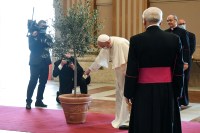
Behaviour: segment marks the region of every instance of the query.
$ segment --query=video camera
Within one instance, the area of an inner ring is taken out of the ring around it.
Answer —
[[[28,33],[32,33],[34,31],[38,31],[39,35],[43,35],[42,36],[46,34],[46,30],[48,26],[46,24],[44,25],[41,26],[43,27],[39,26],[40,21],[42,23],[47,23],[43,20],[40,20],[37,25],[36,20],[28,20],[28,25],[27,23],[28,29]]]
[[[62,60],[65,60],[67,63],[69,65],[73,63],[74,63],[74,61],[72,57],[68,58],[69,57],[64,56]]]
[[[51,35],[47,34],[46,35],[46,30],[48,26],[47,24],[46,26],[46,21],[42,20],[41,20],[37,23],[36,24],[36,20],[28,20],[28,25],[27,23],[28,29],[27,37],[28,37],[35,31],[39,32],[38,33],[37,36],[34,37],[36,37],[43,43],[47,45],[48,47],[52,47],[53,41]]]

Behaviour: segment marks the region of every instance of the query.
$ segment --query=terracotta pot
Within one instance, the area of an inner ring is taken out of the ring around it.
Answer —
[[[65,116],[66,120],[67,123],[76,124],[85,123],[86,119],[86,114],[89,108],[89,103],[91,102],[91,98],[89,94],[76,94],[76,98],[74,95],[75,94],[63,94],[59,96],[59,99],[61,103]]]

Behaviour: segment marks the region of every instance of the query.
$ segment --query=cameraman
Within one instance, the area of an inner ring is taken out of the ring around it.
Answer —
[[[71,55],[70,53],[67,53],[63,55],[62,59],[58,60],[54,63],[53,77],[55,77],[59,76],[59,91],[57,93],[56,100],[59,104],[60,103],[58,97],[59,95],[64,94],[71,94],[74,87],[74,71],[75,67],[74,63],[74,59]],[[83,73],[84,73],[83,69],[77,61],[77,86],[80,86],[80,92],[83,94],[87,94],[88,90],[87,86],[90,82],[90,77],[86,78],[87,79],[83,78]]]
[[[43,95],[45,88],[46,82],[47,84],[49,70],[49,66],[51,63],[50,55],[49,50],[51,47],[52,43],[52,39],[47,36],[45,32],[47,27],[46,23],[44,20],[40,20],[37,25],[34,25],[28,30],[31,31],[29,37],[28,35],[28,39],[30,54],[30,58],[29,62],[30,68],[30,78],[27,90],[26,107],[26,109],[31,109],[31,106],[33,93],[37,84],[38,79],[39,79],[39,83],[38,87],[36,100],[35,105],[37,107],[47,107],[47,105],[43,103]]]

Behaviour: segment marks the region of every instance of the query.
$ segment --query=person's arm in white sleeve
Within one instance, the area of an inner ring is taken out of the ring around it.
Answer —
[[[86,75],[90,75],[88,74],[92,71],[97,71],[101,66],[106,67],[108,67],[109,59],[109,50],[107,49],[101,49],[100,53],[99,54],[96,58],[94,62],[92,64],[85,72]]]

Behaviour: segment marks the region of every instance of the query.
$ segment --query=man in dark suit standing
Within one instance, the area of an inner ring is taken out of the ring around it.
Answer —
[[[29,62],[30,68],[30,78],[27,90],[26,107],[26,109],[31,109],[31,106],[33,93],[37,84],[38,79],[39,79],[39,83],[38,87],[36,100],[35,105],[35,106],[40,107],[47,107],[47,105],[43,103],[43,95],[48,78],[49,68],[50,63],[51,65],[51,60],[49,50],[52,44],[52,39],[45,33],[46,31],[47,26],[45,21],[44,20],[40,20],[38,23],[38,25],[33,25],[33,27],[31,27],[30,35],[28,37],[30,53],[30,58]]]
[[[185,80],[184,85],[184,93],[183,98],[180,99],[180,102],[183,103],[185,102],[183,101],[188,101],[189,104],[188,89],[188,85],[189,81],[190,73],[192,62],[192,58],[194,51],[195,53],[196,45],[196,37],[194,33],[187,31],[188,32],[189,40],[190,46],[189,44],[190,48],[189,46],[190,50],[190,54],[189,63],[188,61],[189,66],[187,70],[185,70],[185,75],[184,82]],[[183,19],[179,19],[178,22],[178,27],[182,28],[182,29],[186,30],[186,21]],[[184,100],[185,99],[187,100]]]
[[[189,44],[190,48],[189,46],[190,50],[190,59],[192,59],[192,57],[195,51],[196,47],[196,38],[195,34],[189,31],[186,32],[188,32],[189,40],[190,46]],[[182,28],[182,29],[186,30],[186,21],[183,19],[179,19],[178,22],[178,27]]]
[[[58,96],[62,94],[71,94],[74,87],[74,71],[75,67],[74,62],[74,57],[72,57],[70,53],[68,53],[63,55],[62,59],[58,60],[54,63],[53,77],[55,77],[59,76],[59,91],[57,93],[56,100],[59,104],[60,102]],[[80,86],[80,91],[82,94],[86,94],[88,93],[88,89],[87,86],[90,82],[90,76],[89,76],[86,78],[83,77],[83,73],[84,73],[83,69],[77,61],[77,86]]]
[[[127,68],[125,82],[124,95],[126,99],[127,104],[132,105],[131,115],[130,119],[129,128],[129,133],[181,133],[181,125],[180,114],[177,99],[181,93],[181,89],[183,85],[183,66],[182,45],[179,37],[173,34],[168,33],[160,29],[160,24],[162,20],[162,12],[159,8],[155,7],[150,7],[143,12],[143,21],[146,31],[130,38],[130,46],[129,51]]]
[[[190,59],[192,59],[192,56],[195,51],[196,47],[196,37],[194,33],[187,31],[189,36],[190,48]],[[178,23],[178,27],[179,27],[186,30],[186,21],[183,19],[179,19]]]
[[[183,29],[178,27],[178,19],[176,15],[169,15],[167,18],[167,22],[169,26],[169,27],[170,28],[165,31],[168,32],[173,33],[179,36],[181,40],[183,49],[183,53],[184,69],[184,74],[186,78],[188,74],[188,71],[187,71],[189,67],[190,57],[190,48],[188,32],[187,31]],[[183,87],[182,92],[182,94],[178,100],[179,104],[180,108],[181,106],[182,105],[187,106],[189,103],[188,96],[188,92],[187,88]],[[188,80],[184,78],[184,83],[185,85],[183,86],[187,86],[188,84]]]

